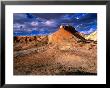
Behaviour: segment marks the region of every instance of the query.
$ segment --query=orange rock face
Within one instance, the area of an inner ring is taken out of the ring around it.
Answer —
[[[75,30],[76,29],[70,26],[60,26],[59,30],[52,34],[48,36],[49,43],[52,43],[60,45],[68,46],[69,44],[69,46],[77,44],[77,40],[84,40],[84,38]]]
[[[69,32],[65,30],[63,29],[65,28],[60,28],[62,29],[58,29],[60,30],[51,35],[49,35],[49,42],[57,43],[61,43],[68,40],[68,39],[72,38],[72,34]]]

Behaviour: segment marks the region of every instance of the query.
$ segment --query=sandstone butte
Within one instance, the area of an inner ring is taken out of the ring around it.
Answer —
[[[63,47],[63,45],[66,49],[66,47],[70,48],[68,47],[72,48],[70,47],[73,46],[77,45],[78,41],[86,41],[84,37],[82,37],[82,34],[77,31],[76,31],[74,27],[67,25],[69,26],[65,26],[61,25],[59,29],[59,30],[48,36],[48,42],[51,43],[56,44]]]

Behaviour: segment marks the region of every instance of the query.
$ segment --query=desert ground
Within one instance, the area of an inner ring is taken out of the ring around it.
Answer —
[[[14,63],[14,69],[13,74],[16,75],[97,75],[97,43],[93,41],[92,41],[87,42],[83,41],[74,40],[72,39],[78,36],[76,34],[74,35],[75,37],[71,37],[73,38],[68,41],[68,39],[71,34],[70,32],[66,32],[65,30],[61,28],[60,31],[57,32],[50,36],[27,36],[29,37],[24,36],[20,36],[14,37],[14,59],[13,57]],[[64,37],[65,35],[65,39]]]

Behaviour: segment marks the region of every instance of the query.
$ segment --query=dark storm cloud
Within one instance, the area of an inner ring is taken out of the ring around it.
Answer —
[[[13,25],[15,37],[16,35],[20,35],[24,34],[27,35],[31,35],[35,34],[38,35],[45,34],[49,34],[56,31],[61,24],[65,25],[69,24],[73,26],[79,31],[87,34],[92,32],[96,30],[97,28],[97,14],[95,13],[14,13],[13,15],[14,21],[13,19],[14,27]]]

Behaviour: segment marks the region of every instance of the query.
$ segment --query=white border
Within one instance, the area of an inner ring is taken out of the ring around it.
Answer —
[[[6,80],[5,78],[6,84],[106,84],[106,6],[104,5],[69,5],[6,5],[5,14],[6,19],[5,20],[5,47],[6,45],[5,52],[6,59],[5,61],[6,69],[5,67],[6,74],[5,72]],[[97,13],[98,17],[97,21],[98,25],[97,26],[98,38],[98,42],[97,65],[98,75],[96,76],[13,76],[13,13]]]

